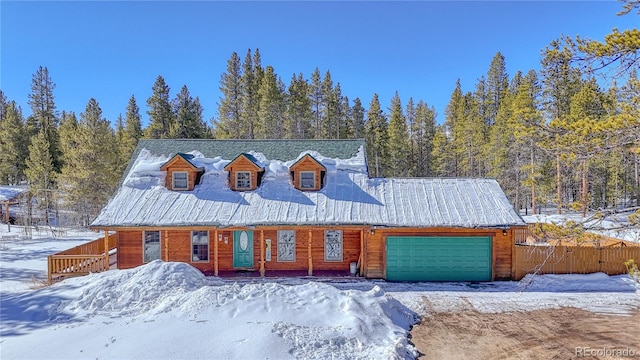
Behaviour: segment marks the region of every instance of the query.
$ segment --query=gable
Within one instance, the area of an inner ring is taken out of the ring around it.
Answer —
[[[326,167],[313,157],[309,154],[305,154],[304,156],[292,165],[291,164],[290,170],[295,171],[300,168],[307,169],[317,169],[320,171],[326,171]]]
[[[188,154],[178,153],[160,167],[160,171],[165,171],[170,168],[179,168],[188,169],[193,171],[197,171],[200,169],[194,165],[190,160],[194,156],[184,156]]]
[[[244,169],[250,171],[261,171],[265,169],[258,164],[258,160],[250,154],[242,153],[237,156],[227,165],[224,168],[225,171],[229,171],[233,168],[240,169]]]

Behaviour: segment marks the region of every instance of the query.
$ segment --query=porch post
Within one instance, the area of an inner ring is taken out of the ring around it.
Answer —
[[[218,249],[219,243],[218,232],[218,228],[215,229],[214,242],[214,276],[218,276],[219,271],[218,256]]]
[[[365,256],[364,247],[364,229],[360,229],[360,254],[358,263],[360,270],[359,274],[358,275],[362,276],[364,272],[363,270],[365,267],[364,262],[364,254]]]
[[[110,268],[109,255],[109,238],[108,229],[105,228],[104,233],[104,237],[105,265],[105,270],[109,270]]]
[[[308,237],[308,260],[309,266],[308,271],[308,275],[311,276],[313,275],[313,270],[312,251],[312,232],[313,231],[309,230]]]
[[[260,273],[261,277],[264,277],[265,273],[265,257],[264,236],[264,230],[261,230],[260,233]]]
[[[161,239],[161,247],[163,243],[164,245],[164,253],[163,260],[168,262],[169,261],[168,256],[168,247],[169,239],[168,230],[165,230],[165,235],[163,239]]]

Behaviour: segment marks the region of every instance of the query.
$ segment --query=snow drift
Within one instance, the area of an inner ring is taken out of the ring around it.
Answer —
[[[309,282],[305,284],[289,285],[260,281],[243,285],[223,283],[219,280],[205,278],[201,272],[187,264],[157,261],[133,269],[107,272],[68,280],[41,291],[63,293],[66,299],[53,304],[49,312],[51,328],[41,330],[39,347],[20,346],[22,338],[16,338],[9,349],[3,349],[3,354],[10,357],[51,358],[185,358],[197,359],[224,358],[294,358],[317,359],[335,358],[348,359],[402,359],[416,357],[414,347],[407,342],[408,330],[418,319],[417,315],[376,286],[369,291],[341,290],[323,283]],[[60,346],[68,337],[82,339],[68,346]]]

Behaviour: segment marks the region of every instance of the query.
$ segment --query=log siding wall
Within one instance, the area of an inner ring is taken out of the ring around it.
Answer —
[[[507,228],[505,236],[502,229],[422,228],[376,228],[351,226],[347,227],[332,226],[324,227],[283,226],[281,227],[258,227],[244,230],[253,231],[254,271],[260,270],[265,247],[260,244],[266,239],[271,239],[271,261],[264,261],[264,269],[267,274],[271,271],[307,271],[311,266],[313,271],[349,271],[350,263],[360,261],[360,270],[362,275],[368,278],[386,278],[386,236],[490,236],[492,240],[492,280],[505,280],[513,278],[514,237],[515,231]],[[220,272],[233,271],[233,229],[218,229],[199,226],[193,229],[167,228],[159,229],[149,228],[117,230],[118,248],[118,268],[123,269],[135,267],[143,264],[143,245],[142,236],[143,230],[161,230],[161,239],[162,259],[166,261],[176,261],[188,263],[207,274],[214,274],[216,267]],[[342,230],[343,242],[343,261],[324,261],[324,230]],[[209,262],[193,262],[191,256],[191,230],[209,230]],[[277,230],[295,230],[295,261],[283,262],[278,260],[278,241]],[[217,261],[215,251],[216,245],[218,254]],[[311,265],[309,259],[309,249],[311,253]],[[311,234],[311,244],[309,244],[309,234]]]

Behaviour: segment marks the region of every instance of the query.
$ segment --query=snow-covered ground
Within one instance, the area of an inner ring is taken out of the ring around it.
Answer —
[[[570,306],[597,312],[624,315],[640,308],[640,286],[626,275],[610,276],[602,274],[580,275],[546,275],[526,278],[519,282],[461,283],[396,283],[359,279],[285,278],[246,278],[224,279],[208,277],[186,264],[155,262],[131,270],[116,270],[63,281],[49,287],[31,289],[31,277],[46,278],[46,255],[100,236],[89,231],[55,239],[44,234],[31,240],[15,241],[3,244],[0,250],[0,359],[269,359],[303,358],[376,359],[411,358],[417,354],[407,339],[410,326],[433,312],[454,311],[472,306],[479,311],[488,313],[555,308]],[[0,230],[0,235],[7,234],[5,228]]]
[[[640,227],[629,227],[628,217],[632,212],[623,213],[610,215],[605,218],[596,217],[594,213],[589,214],[584,219],[580,213],[552,214],[545,214],[522,216],[526,223],[552,223],[560,225],[570,221],[578,223],[583,223],[584,228],[591,232],[610,237],[633,242],[640,242]]]

